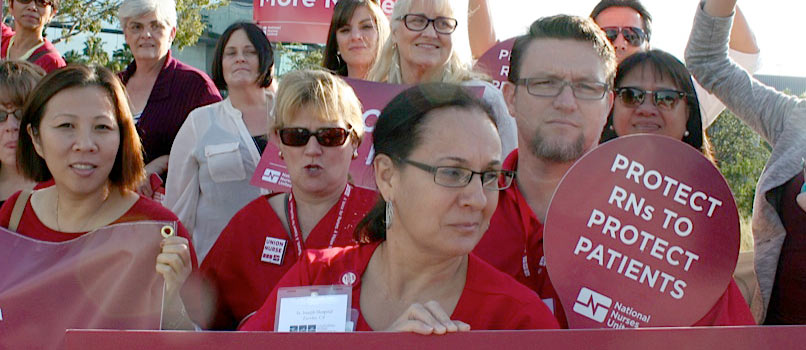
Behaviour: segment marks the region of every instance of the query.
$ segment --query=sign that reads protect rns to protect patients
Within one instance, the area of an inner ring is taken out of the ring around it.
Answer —
[[[556,190],[547,214],[544,233],[547,267],[552,283],[559,295],[571,328],[629,328],[663,326],[691,326],[704,316],[726,290],[737,261],[740,237],[738,213],[728,185],[715,166],[693,147],[672,138],[653,135],[637,135],[619,138],[603,144],[580,159],[567,173]]]

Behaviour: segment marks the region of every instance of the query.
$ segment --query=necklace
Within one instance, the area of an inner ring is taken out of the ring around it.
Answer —
[[[84,224],[78,232],[88,232],[85,229],[88,225],[93,222],[93,221],[101,210],[100,210],[104,205],[107,200],[110,196],[109,192],[104,198],[98,208],[85,222]],[[58,232],[65,232],[61,228],[59,222],[59,193],[57,190],[56,195],[56,208],[55,212],[56,216],[56,227]]]

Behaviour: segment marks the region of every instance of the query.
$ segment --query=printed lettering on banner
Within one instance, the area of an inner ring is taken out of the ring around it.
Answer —
[[[270,237],[267,236],[265,241],[264,246],[261,257],[261,261],[278,265],[282,265],[283,259],[285,255],[285,251],[287,243],[287,240]]]
[[[629,328],[655,326],[690,326],[704,316],[725,291],[729,283],[738,258],[739,240],[738,212],[728,185],[714,165],[689,145],[669,137],[653,135],[634,135],[618,138],[601,145],[578,160],[561,181],[551,201],[544,228],[544,251],[549,275],[564,307],[575,311],[566,313],[570,328]]]
[[[492,84],[500,90],[502,87],[504,82],[508,81],[508,76],[510,68],[510,60],[511,50],[515,40],[515,37],[507,40],[500,42],[491,48],[479,58],[474,68],[487,74],[493,78]]]

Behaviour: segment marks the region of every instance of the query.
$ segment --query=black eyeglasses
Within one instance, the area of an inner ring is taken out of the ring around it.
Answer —
[[[636,47],[641,45],[647,40],[647,36],[643,29],[636,27],[602,27],[608,39],[613,43],[621,32],[626,42],[632,46]]]
[[[652,103],[660,109],[666,110],[670,110],[683,98],[687,96],[686,92],[666,89],[653,91],[645,90],[633,87],[623,87],[615,89],[615,91],[624,105],[634,108],[640,106],[644,101],[646,95],[649,94],[653,95]]]
[[[311,137],[314,136],[319,144],[326,147],[334,147],[343,145],[349,137],[350,130],[347,130],[343,128],[321,128],[313,132],[304,128],[284,128],[277,131],[281,141],[284,145],[297,147],[306,145]]]
[[[13,116],[18,122],[21,120],[23,113],[24,112],[20,109],[16,109],[16,110],[9,112],[2,110],[0,110],[0,123],[6,122],[9,117],[9,116]]]
[[[416,167],[422,170],[432,173],[434,176],[434,182],[439,185],[454,188],[463,187],[469,184],[474,174],[479,174],[484,189],[490,191],[504,190],[510,186],[516,174],[514,171],[502,170],[491,170],[479,172],[460,167],[438,166],[433,166],[406,159],[402,159],[398,158],[399,161]]]
[[[446,34],[450,34],[455,31],[458,24],[458,22],[455,18],[445,17],[441,16],[433,19],[421,14],[407,14],[400,18],[404,23],[404,24],[409,30],[418,32],[426,29],[428,25],[433,23],[433,27],[437,33]]]
[[[528,93],[535,96],[544,97],[556,97],[561,93],[565,86],[570,86],[574,97],[585,100],[598,100],[603,98],[608,89],[609,85],[605,83],[597,82],[573,82],[551,78],[525,78],[517,80],[516,84],[526,86]]]
[[[34,1],[36,5],[43,8],[48,6],[52,6],[53,2],[49,0],[15,0],[18,2],[22,4],[26,5]]]

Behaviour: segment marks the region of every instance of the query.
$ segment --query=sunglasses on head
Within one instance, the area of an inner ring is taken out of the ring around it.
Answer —
[[[625,41],[632,46],[636,47],[642,45],[647,38],[645,32],[641,28],[635,27],[602,27],[609,41],[614,42],[620,33],[624,36]]]
[[[683,92],[675,90],[667,90],[669,89],[652,91],[639,89],[634,87],[623,87],[615,89],[615,91],[624,105],[631,107],[638,107],[643,103],[647,94],[651,94],[653,97],[652,101],[654,105],[663,110],[670,110],[683,98],[687,96],[687,94]]]
[[[34,1],[36,5],[43,8],[48,6],[52,6],[53,2],[49,0],[15,0],[18,2],[22,4],[26,5]]]
[[[350,130],[334,127],[332,128],[321,128],[313,132],[305,128],[285,128],[278,130],[278,134],[282,143],[287,146],[292,146],[296,147],[301,146],[305,146],[308,142],[310,137],[314,136],[319,144],[326,147],[334,147],[343,145],[349,136]]]
[[[21,120],[23,113],[22,109],[17,109],[13,111],[8,111],[0,110],[0,123],[4,122],[8,120],[9,116],[13,116],[18,122]]]

